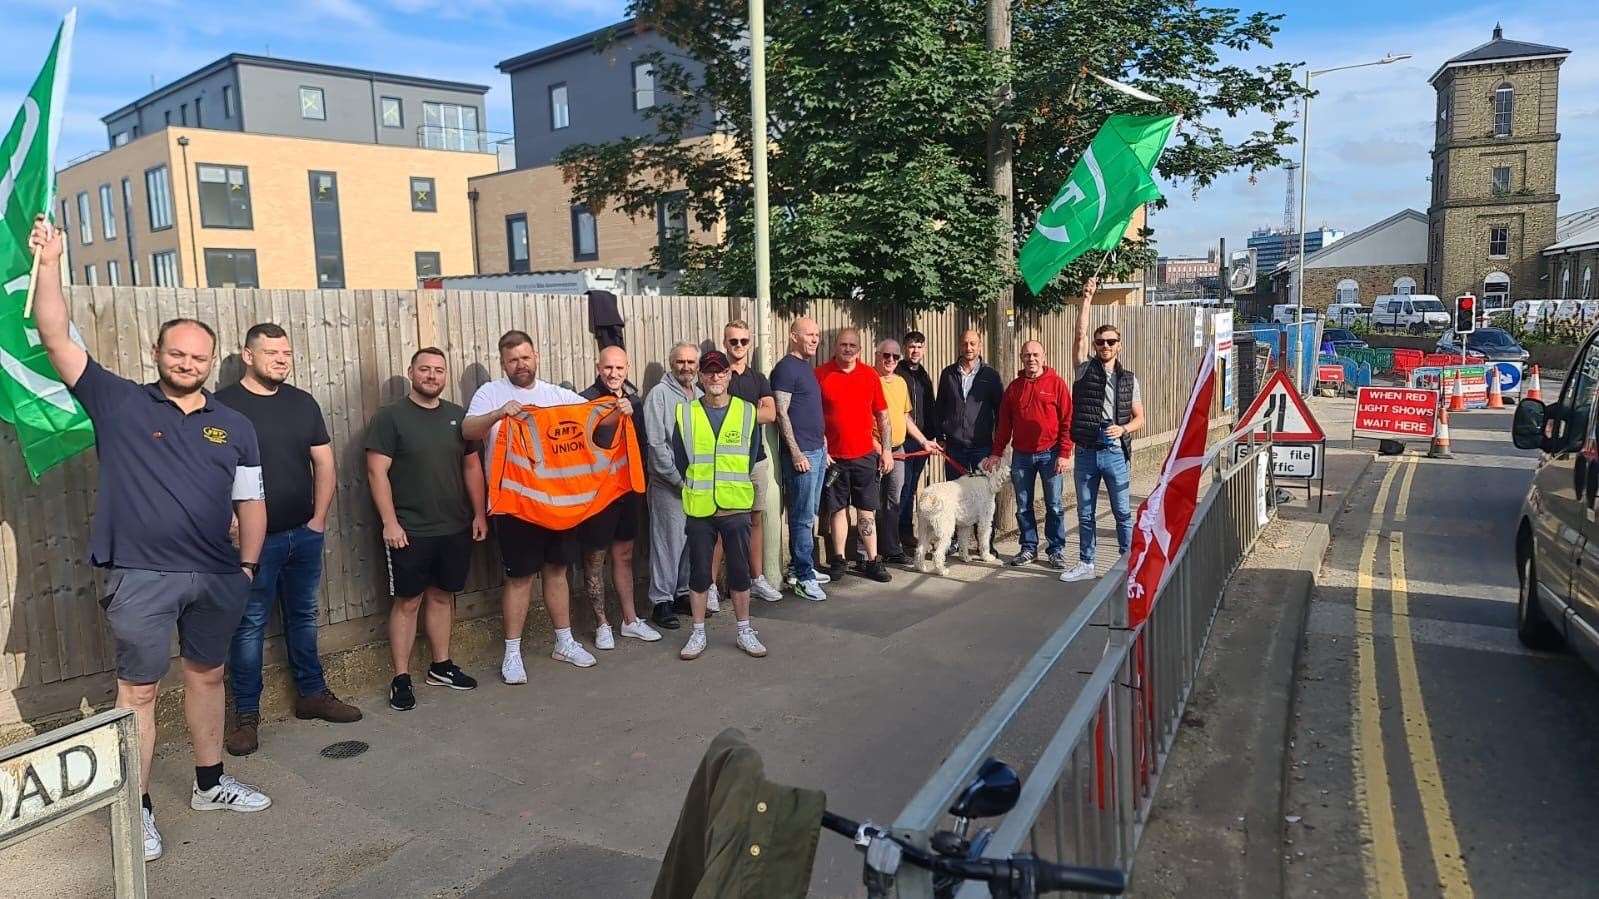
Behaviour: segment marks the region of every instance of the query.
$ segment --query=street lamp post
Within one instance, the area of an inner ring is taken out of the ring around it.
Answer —
[[[1307,69],[1305,75],[1305,95],[1303,101],[1301,149],[1298,234],[1299,244],[1296,268],[1295,305],[1296,343],[1293,379],[1295,386],[1302,395],[1305,391],[1304,374],[1305,368],[1303,361],[1298,358],[1303,346],[1304,305],[1303,300],[1304,282],[1306,211],[1308,204],[1308,146],[1312,77],[1350,69],[1390,64],[1411,58],[1410,54],[1389,54],[1380,60],[1315,70]]]
[[[769,240],[770,236],[765,55],[766,46],[764,0],[749,0],[751,105],[751,168],[754,214],[755,297],[752,313],[756,341],[752,361],[758,368],[768,370],[782,354],[774,348]],[[762,547],[752,547],[753,552],[761,554],[764,572],[778,572],[781,564],[781,520],[774,506],[762,512]],[[775,428],[768,427],[764,430],[768,439],[768,458],[778,459]],[[776,483],[768,483],[768,490],[776,496]],[[770,478],[776,475],[775,466],[768,466]]]

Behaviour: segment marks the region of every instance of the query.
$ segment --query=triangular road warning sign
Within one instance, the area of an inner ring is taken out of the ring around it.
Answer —
[[[1318,442],[1326,440],[1325,433],[1291,383],[1285,370],[1279,369],[1268,380],[1264,388],[1256,397],[1235,428],[1235,433],[1260,427],[1262,422],[1269,422],[1275,442]]]

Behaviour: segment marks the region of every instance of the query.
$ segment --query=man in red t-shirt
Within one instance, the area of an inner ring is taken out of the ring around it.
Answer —
[[[815,371],[821,388],[826,446],[830,465],[823,487],[823,505],[830,510],[830,535],[834,558],[826,572],[836,581],[846,573],[845,546],[849,528],[848,508],[855,508],[858,535],[867,560],[856,568],[857,573],[879,582],[890,582],[890,574],[878,554],[874,515],[879,500],[881,476],[893,468],[892,450],[887,441],[874,439],[874,433],[891,434],[886,401],[876,369],[860,363],[862,337],[856,328],[844,328],[835,339],[833,359]]]
[[[1070,433],[1072,398],[1066,382],[1047,362],[1043,345],[1035,339],[1024,342],[1019,354],[1021,370],[1003,393],[991,456],[982,464],[986,469],[1000,463],[1000,457],[1008,444],[1012,449],[1011,476],[1017,499],[1016,513],[1021,549],[1007,564],[1018,566],[1032,562],[1038,557],[1038,529],[1032,502],[1035,480],[1042,480],[1045,495],[1047,552],[1050,565],[1058,569],[1066,569],[1063,482],[1073,445]]]

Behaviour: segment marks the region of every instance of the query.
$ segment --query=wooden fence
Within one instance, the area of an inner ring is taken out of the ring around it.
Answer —
[[[594,346],[583,297],[476,292],[215,290],[79,287],[71,289],[73,317],[91,354],[113,371],[143,382],[156,378],[150,351],[159,322],[178,316],[196,317],[217,327],[220,359],[211,387],[235,382],[243,371],[237,352],[244,332],[256,322],[275,321],[288,330],[296,352],[292,382],[311,393],[322,406],[337,457],[338,486],[327,535],[322,598],[323,647],[328,653],[381,639],[388,602],[380,530],[367,493],[363,448],[365,424],[378,407],[405,394],[407,361],[417,348],[434,344],[445,351],[451,376],[446,398],[465,405],[481,382],[499,376],[496,343],[502,332],[516,327],[533,335],[541,356],[540,377],[580,388],[593,381]],[[87,452],[30,483],[11,428],[0,431],[0,726],[43,718],[108,698],[115,651],[97,607],[101,578],[85,563],[96,478],[95,455]],[[1194,320],[1188,309],[1094,307],[1095,319],[1122,325],[1128,363],[1140,372],[1151,435],[1172,429],[1184,403],[1199,352],[1192,347]],[[620,298],[635,381],[646,391],[663,376],[670,347],[679,340],[718,341],[725,320],[752,317],[749,300],[723,297],[631,296]],[[846,303],[819,302],[809,311],[824,327],[823,359],[839,327],[857,323],[868,341],[917,328],[929,335],[928,365],[936,371],[953,360],[961,330],[982,325],[981,318],[961,312],[868,317]],[[458,599],[461,616],[484,615],[497,609],[499,571],[492,547],[478,551],[468,588]],[[1018,336],[1041,338],[1055,364],[1069,359],[1073,312],[1019,321]],[[772,322],[778,344],[765,356],[767,368],[781,351],[789,318]],[[1012,362],[998,366],[1008,380],[1016,368]]]

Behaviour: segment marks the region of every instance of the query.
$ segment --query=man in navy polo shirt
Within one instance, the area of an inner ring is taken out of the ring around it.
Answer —
[[[211,327],[191,319],[175,319],[162,324],[152,353],[160,379],[143,386],[101,368],[72,337],[68,310],[61,288],[62,233],[42,221],[36,224],[29,242],[39,259],[33,318],[52,365],[93,420],[101,472],[91,533],[90,563],[108,570],[103,607],[117,647],[117,706],[135,711],[141,746],[140,784],[148,789],[155,739],[155,706],[159,682],[169,667],[169,646],[175,625],[181,650],[186,712],[196,766],[190,806],[196,810],[260,811],[272,803],[265,794],[223,773],[224,665],[230,641],[243,613],[265,535],[267,518],[256,432],[247,418],[215,401],[203,387],[215,359],[216,339]],[[163,852],[148,793],[143,796],[145,859],[152,860]],[[235,515],[238,522],[238,548],[228,536]]]

